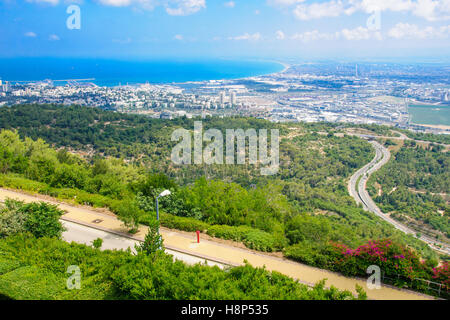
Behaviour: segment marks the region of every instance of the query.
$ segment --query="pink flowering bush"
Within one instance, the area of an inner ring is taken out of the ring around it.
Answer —
[[[450,288],[450,274],[449,265],[447,261],[440,266],[435,268],[433,268],[433,281],[444,284],[445,287],[443,289],[449,292]]]
[[[402,278],[407,278],[411,280],[418,278],[427,279],[431,277],[431,270],[423,263],[415,252],[408,248],[393,242],[386,238],[385,240],[371,241],[354,249],[349,248],[345,245],[337,243],[331,243],[335,250],[341,254],[340,258],[336,262],[336,269],[347,275],[354,275],[367,276],[366,270],[368,266],[373,265],[379,266],[384,274],[388,277],[398,277],[399,274]]]

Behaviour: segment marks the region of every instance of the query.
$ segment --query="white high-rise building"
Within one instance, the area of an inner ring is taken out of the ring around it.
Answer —
[[[225,103],[225,99],[226,95],[225,91],[222,91],[220,94],[219,98],[220,102],[220,104],[222,107]]]
[[[236,105],[237,100],[236,97],[236,92],[232,91],[231,90],[230,97],[230,101],[231,105]]]
[[[2,84],[1,87],[3,92],[8,92],[9,90],[9,85],[8,81],[4,81],[6,82]]]

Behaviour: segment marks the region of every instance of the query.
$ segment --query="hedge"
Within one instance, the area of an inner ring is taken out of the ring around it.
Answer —
[[[66,282],[65,278],[57,276],[53,273],[35,266],[24,266],[26,267],[21,267],[0,276],[0,291],[3,295],[16,300],[27,300],[39,298],[39,299],[46,300],[57,299],[60,293],[65,290]]]
[[[284,243],[279,239],[282,238],[264,231],[247,226],[211,225],[193,218],[180,217],[165,213],[160,213],[160,221],[162,226],[172,229],[175,229],[189,232],[193,232],[198,230],[213,237],[239,242],[243,242],[248,248],[261,251],[270,252],[280,250]],[[141,216],[139,222],[145,225],[149,225],[155,218],[154,214],[146,214]]]

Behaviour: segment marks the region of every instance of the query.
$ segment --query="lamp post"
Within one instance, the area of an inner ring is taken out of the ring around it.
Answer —
[[[164,197],[169,195],[172,193],[168,190],[164,190],[163,192],[159,194],[156,198],[156,208],[157,220],[159,223],[159,203],[158,199],[161,197]],[[158,226],[158,235],[159,233],[159,224]]]

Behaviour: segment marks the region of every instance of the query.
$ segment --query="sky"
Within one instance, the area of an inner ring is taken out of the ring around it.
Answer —
[[[362,60],[391,59],[399,61],[419,59],[442,61],[450,61],[450,0],[224,0],[0,0],[0,57],[42,56],[47,57],[83,57],[133,59],[189,58],[193,59],[218,58],[305,59],[316,60],[323,59]]]

